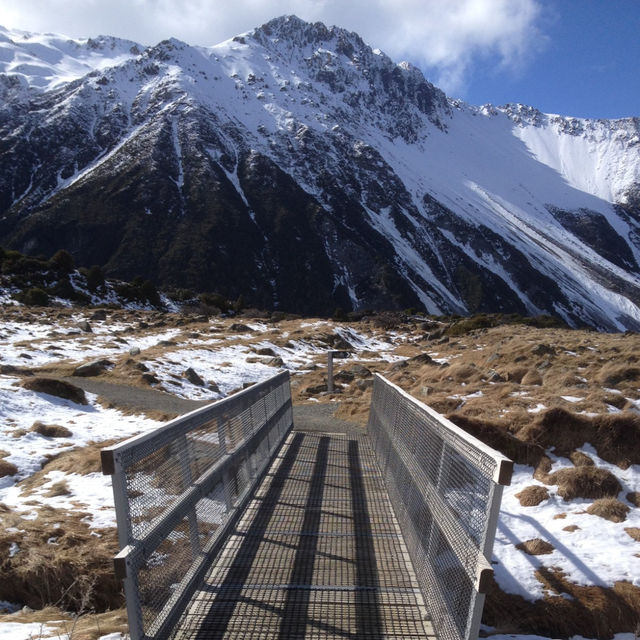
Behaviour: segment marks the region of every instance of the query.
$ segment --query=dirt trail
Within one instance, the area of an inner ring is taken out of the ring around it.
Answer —
[[[192,411],[211,402],[203,399],[199,401],[184,399],[162,391],[117,384],[93,378],[67,377],[62,379],[81,388],[87,392],[97,394],[117,407],[134,411],[151,411],[168,414],[179,415]],[[294,405],[294,428],[298,430],[337,433],[365,433],[365,427],[356,423],[339,419],[333,416],[339,407],[338,403],[317,403],[313,404]]]
[[[116,407],[136,411],[154,411],[167,414],[180,415],[196,409],[210,402],[205,400],[197,401],[182,398],[154,389],[147,389],[113,383],[91,378],[67,377],[62,379],[86,391],[101,396]]]
[[[293,409],[294,429],[301,431],[312,431],[336,433],[360,434],[365,433],[366,429],[363,425],[333,417],[339,407],[339,403],[313,403],[315,404],[294,405]]]

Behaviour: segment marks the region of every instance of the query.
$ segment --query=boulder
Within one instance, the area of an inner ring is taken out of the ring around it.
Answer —
[[[99,375],[109,367],[113,366],[112,362],[106,359],[98,359],[79,366],[75,369],[72,375],[80,377],[91,377]]]

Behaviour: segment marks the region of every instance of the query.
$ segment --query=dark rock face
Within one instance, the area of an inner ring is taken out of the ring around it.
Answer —
[[[19,77],[0,74],[0,234],[3,246],[46,257],[63,248],[71,252],[77,265],[100,265],[108,275],[130,280],[138,276],[164,286],[215,292],[233,300],[242,295],[247,305],[311,314],[331,314],[334,310],[424,308],[431,312],[460,313],[498,312],[555,315],[572,324],[589,324],[602,328],[636,328],[636,320],[622,312],[613,320],[578,292],[579,284],[564,266],[547,267],[545,260],[560,244],[541,227],[533,240],[498,230],[488,219],[476,218],[475,206],[455,198],[442,199],[425,186],[413,187],[405,178],[419,154],[403,160],[401,149],[427,149],[451,130],[455,106],[416,69],[370,49],[357,34],[289,17],[275,19],[221,49],[198,50],[176,40],[166,40],[109,69],[94,72],[50,92],[27,89]],[[639,302],[640,288],[609,266],[639,275],[640,223],[638,189],[632,185],[625,203],[615,209],[629,229],[627,238],[598,210],[567,211],[549,204],[548,210],[572,238],[593,250],[599,260],[571,254],[600,286]],[[511,105],[503,111],[514,124],[544,126],[546,116],[530,108]],[[572,136],[583,135],[583,123],[562,120],[555,125]],[[229,61],[245,57],[253,71],[240,73]]]

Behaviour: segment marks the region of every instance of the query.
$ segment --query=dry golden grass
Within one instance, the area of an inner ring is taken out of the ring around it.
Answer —
[[[127,634],[128,628],[126,610],[122,608],[100,613],[94,613],[84,612],[79,615],[73,615],[56,607],[51,607],[30,611],[21,611],[8,615],[0,615],[0,623],[6,622],[23,623],[40,623],[44,626],[52,628],[54,633],[60,637],[69,636],[74,640],[94,640],[111,633]],[[36,640],[36,635],[32,640]]]
[[[362,332],[398,330],[394,354],[408,359],[401,365],[377,360],[377,354],[360,353],[360,362],[374,372],[380,372],[414,396],[447,415],[459,425],[517,461],[535,467],[537,479],[549,483],[554,479],[567,496],[599,491],[613,497],[616,487],[609,477],[603,479],[584,453],[577,451],[587,442],[595,447],[600,457],[623,468],[640,463],[640,418],[629,412],[610,416],[610,409],[627,410],[640,396],[640,336],[557,329],[543,329],[514,325],[467,331],[458,329],[446,342],[441,340],[448,325],[429,323],[401,323],[389,316],[377,321],[364,320],[352,326]],[[294,402],[339,402],[337,417],[366,425],[372,388],[346,377],[333,395],[305,391],[326,383],[326,349],[347,347],[332,334],[337,323],[316,324],[318,319],[267,321],[267,332],[248,332],[248,339],[229,332],[233,322],[251,323],[251,318],[198,320],[182,315],[123,311],[108,311],[108,322],[134,323],[134,328],[113,332],[110,343],[122,350],[109,357],[116,365],[101,375],[102,380],[137,387],[149,387],[142,377],[144,363],[155,358],[170,360],[174,351],[191,348],[184,341],[196,337],[221,339],[225,345],[244,345],[256,352],[256,343],[268,339],[277,345],[291,347],[293,340],[303,340],[323,350],[312,358],[317,368],[305,374],[295,373],[290,380]],[[640,607],[638,588],[620,581],[610,589],[572,586],[557,570],[543,568],[538,576],[548,592],[542,601],[531,603],[497,591],[488,598],[484,621],[506,632],[515,631],[561,637],[579,634],[589,637],[609,638],[614,632],[633,630]],[[41,475],[29,482],[32,488],[40,486],[48,470],[87,472],[100,470],[98,452],[105,443],[91,446],[88,457],[82,450],[66,453],[48,462]],[[144,350],[140,357],[128,354],[137,337],[158,329],[152,325],[181,328],[181,333],[168,342]],[[51,565],[46,541],[51,535],[47,528],[65,519],[58,513],[56,523],[46,518],[31,526],[28,541],[19,543],[24,550],[33,543],[36,555]],[[85,566],[78,575],[86,575],[87,554],[93,543],[73,518],[68,530],[76,530],[76,550]],[[551,463],[544,451],[554,445],[556,455],[570,456],[576,468],[565,470],[565,476],[550,475]],[[63,377],[71,373],[76,363],[69,362],[30,371],[38,376]],[[550,494],[545,487],[529,487],[518,495],[522,504],[545,498]],[[74,311],[62,310],[52,320],[75,325]],[[47,579],[66,575],[62,569],[53,567]],[[353,364],[334,361],[336,374]],[[430,358],[447,358],[449,366],[434,365]],[[104,554],[106,570],[111,573],[111,552]],[[640,506],[638,494],[628,494],[629,502]],[[575,404],[561,399],[562,395],[582,398]],[[3,511],[0,515],[15,520],[16,515]],[[541,405],[547,408],[540,413],[529,413]],[[119,595],[119,585],[113,584],[110,591]],[[196,348],[218,349],[218,343]],[[576,413],[582,411],[597,415],[591,418]],[[35,536],[36,526],[41,526],[40,537]],[[24,311],[10,311],[18,318]],[[582,477],[591,470],[595,477]],[[51,490],[64,491],[64,485]],[[568,593],[574,600],[560,596]]]
[[[54,424],[50,425],[45,424],[40,421],[35,421],[30,430],[46,437],[55,438],[67,438],[72,437],[73,433],[67,428],[63,426]]]
[[[103,611],[122,606],[121,586],[113,574],[112,559],[117,551],[116,530],[101,530],[92,535],[92,531],[82,519],[88,514],[55,509],[45,505],[38,508],[36,519],[30,520],[10,511],[0,512],[0,552],[5,559],[2,566],[3,579],[0,583],[0,600],[19,602],[38,610],[51,605],[78,612],[89,610]],[[16,543],[21,550],[9,559],[8,550],[12,543]]]
[[[8,476],[12,476],[18,472],[18,468],[13,464],[5,460],[0,458],[0,478]]]
[[[617,496],[622,488],[619,481],[612,473],[605,469],[594,467],[585,466],[559,470],[547,476],[545,481],[549,484],[558,485],[557,493],[567,501],[576,498],[609,498]]]
[[[516,548],[520,549],[529,555],[545,555],[550,554],[555,550],[552,544],[539,538],[535,538],[516,544]]]
[[[602,498],[595,501],[586,509],[586,513],[600,517],[613,522],[624,522],[630,509],[627,505],[614,498]]]
[[[604,640],[609,640],[614,634],[636,629],[640,607],[640,588],[626,581],[618,581],[612,587],[582,586],[571,583],[560,569],[542,567],[535,575],[544,586],[545,596],[541,599],[531,602],[519,596],[503,592],[494,581],[487,595],[483,618],[484,623],[496,628],[496,632],[506,634],[529,633],[534,629],[536,634],[554,638],[567,638],[577,635]]]
[[[536,506],[538,505],[549,497],[549,492],[547,488],[536,485],[531,485],[520,492],[514,495],[519,501],[522,506]]]
[[[628,527],[624,529],[626,530],[625,531],[630,537],[636,541],[640,542],[640,528],[636,527]]]

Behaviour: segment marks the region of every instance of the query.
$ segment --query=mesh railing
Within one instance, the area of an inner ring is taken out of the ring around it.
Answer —
[[[512,462],[377,374],[374,384],[368,429],[376,455],[436,633],[443,640],[468,640],[477,638],[487,582],[492,574],[490,561],[503,487],[509,484],[512,470]]]
[[[103,473],[112,475],[120,547],[121,551],[115,559],[116,573],[124,580],[131,640],[160,639],[167,636],[225,538],[253,487],[292,427],[292,414],[289,374],[284,372],[235,395],[176,419],[158,429],[102,451]]]

